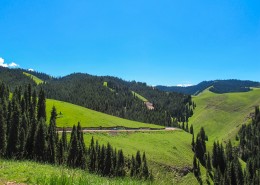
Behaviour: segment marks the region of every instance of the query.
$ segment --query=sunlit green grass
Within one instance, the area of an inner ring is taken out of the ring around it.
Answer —
[[[138,98],[142,101],[144,102],[148,102],[148,100],[144,97],[137,93],[133,91],[132,90],[132,94]]]
[[[194,125],[195,133],[199,132],[200,127],[204,127],[209,138],[209,143],[213,143],[214,140],[225,141],[230,139],[234,141],[236,135],[241,127],[243,123],[248,123],[251,119],[248,117],[250,113],[254,112],[254,106],[260,105],[260,89],[254,89],[250,92],[236,93],[216,94],[208,91],[203,92],[198,96],[193,97],[193,99],[197,105],[192,118],[191,117],[189,123]]]
[[[25,72],[23,72],[23,74],[33,79],[36,84],[38,85],[44,82],[42,81],[44,80],[42,80],[35,76]]]
[[[58,127],[71,127],[79,122],[80,122],[82,127],[113,127],[120,126],[132,128],[148,127],[151,128],[163,128],[163,127],[156,125],[152,124],[148,124],[135,121],[128,120],[102,113],[76,105],[73,104],[60,101],[48,99],[46,105],[46,110],[48,114],[47,116],[49,120],[51,110],[53,106],[55,106],[57,110],[58,115],[57,124]]]
[[[46,185],[55,184],[59,185],[62,184],[70,185],[74,184],[74,185],[97,184],[130,184],[134,185],[145,184],[149,184],[149,181],[142,181],[128,178],[107,178],[103,177],[93,174],[91,174],[86,171],[70,169],[63,167],[59,166],[55,166],[26,161],[12,161],[0,160],[0,185],[4,185],[8,182],[18,182],[18,183]]]

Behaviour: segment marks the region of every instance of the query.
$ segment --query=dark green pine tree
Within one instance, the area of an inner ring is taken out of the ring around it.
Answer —
[[[105,163],[105,161],[106,149],[104,145],[102,145],[99,157],[98,158],[98,173],[103,174]]]
[[[62,136],[61,140],[62,138],[63,147],[65,152],[67,152],[68,148],[67,135],[66,129],[64,127],[63,129]]]
[[[39,121],[42,117],[46,122],[46,103],[45,94],[42,88],[39,93],[38,99],[37,112],[37,117]]]
[[[55,164],[56,162],[57,153],[56,138],[56,127],[54,119],[53,121],[52,119],[48,129],[47,146],[48,146],[47,148],[48,162],[52,164]]]
[[[56,115],[57,117],[56,109],[57,108],[53,107],[51,113],[50,124],[48,130],[48,134],[47,147],[48,145],[47,151],[48,159],[49,163],[54,164],[56,163],[57,151],[57,143],[56,132],[57,134],[56,127]]]
[[[193,160],[193,172],[195,177],[199,176],[198,175],[198,171],[197,173],[198,170],[197,161],[196,155],[194,155]]]
[[[95,163],[96,168],[95,172],[98,173],[99,173],[99,160],[101,153],[101,147],[98,142],[98,140],[96,140],[95,150],[96,152],[96,165]]]
[[[124,155],[122,150],[119,150],[118,153],[117,168],[116,167],[117,174],[115,175],[122,177],[123,175],[124,177],[126,173],[125,170],[125,160]]]
[[[36,160],[41,162],[45,162],[47,159],[46,153],[47,147],[47,143],[46,139],[47,133],[47,126],[44,119],[42,117],[39,122],[39,127],[37,131],[37,133],[35,139],[34,151],[35,157]]]
[[[20,110],[18,105],[17,102],[16,103],[14,99],[13,102],[13,115],[11,121],[11,126],[10,128],[8,141],[7,148],[7,157],[11,158],[16,157],[18,157],[19,151],[19,143],[20,125]]]
[[[148,179],[149,175],[149,169],[148,169],[146,157],[145,152],[143,153],[142,162],[142,176],[144,179]]]
[[[136,174],[139,178],[141,174],[141,172],[142,163],[140,151],[137,151],[135,160],[136,162],[135,166],[136,170],[135,169],[136,172]]]
[[[96,170],[96,163],[97,157],[96,150],[94,142],[94,138],[92,136],[91,143],[89,149],[89,157],[88,168],[90,172],[95,172]]]
[[[6,152],[7,140],[7,129],[6,120],[4,119],[4,115],[3,110],[1,104],[0,106],[0,157],[3,157],[4,156]]]
[[[38,128],[38,123],[36,119],[37,118],[32,118],[31,121],[31,126],[30,126],[27,138],[25,149],[26,150],[26,154],[25,154],[28,159],[33,159],[34,155],[34,147],[35,143],[36,135]]]
[[[21,128],[21,130],[19,138],[19,144],[20,142],[19,150],[19,154],[18,158],[23,159],[24,155],[25,155],[25,151],[26,139],[26,134],[23,128]]]
[[[112,150],[112,166],[111,173],[115,175],[116,177],[117,171],[117,161],[118,155],[117,157],[117,152],[116,147],[113,152]]]
[[[187,121],[186,123],[185,130],[186,132],[190,132],[189,129],[189,125]]]
[[[57,156],[59,164],[66,164],[67,154],[67,139],[66,132],[65,128],[63,128],[62,135],[57,145]]]
[[[132,155],[131,163],[130,176],[132,177],[136,176],[136,162],[134,156]]]
[[[87,167],[86,152],[84,140],[83,133],[81,128],[80,123],[78,123],[77,130],[78,147],[78,151],[77,155],[76,166],[81,168],[82,169],[86,169]]]
[[[229,163],[230,162],[234,159],[233,154],[231,141],[229,140],[226,146],[226,150],[225,151],[226,155],[226,159]]]
[[[112,171],[112,152],[113,150],[109,142],[107,145],[106,151],[104,164],[104,168],[103,175],[107,176],[111,176],[112,175],[111,171],[112,173],[111,169]]]
[[[78,151],[78,143],[77,134],[76,127],[74,124],[72,131],[71,136],[69,149],[67,163],[68,166],[71,167],[75,168],[76,166],[77,157]]]
[[[237,157],[235,157],[235,159],[233,161],[235,172],[236,177],[236,181],[237,185],[243,185],[244,183],[244,176],[242,168],[240,163]]]
[[[32,96],[32,100],[30,105],[29,106],[29,116],[30,120],[32,120],[36,119],[37,116],[36,113],[37,106],[36,108],[37,104],[37,96],[36,91],[34,91]]]
[[[31,104],[32,92],[31,84],[28,84],[27,89],[27,98],[26,99],[27,105],[30,105]]]
[[[192,144],[191,142],[193,152],[195,152],[195,146],[194,133],[192,135]]]
[[[25,136],[25,140],[26,140],[28,135],[29,129],[29,123],[25,112],[22,117],[21,126],[21,128],[23,128]]]
[[[212,166],[215,168],[219,167],[218,166],[218,158],[219,144],[214,141],[213,145],[212,160]]]
[[[218,160],[220,169],[222,173],[223,174],[225,170],[227,164],[226,163],[225,155],[223,146],[221,143],[219,150],[218,155],[219,153]]]
[[[210,154],[209,151],[207,157],[206,168],[209,173],[210,173],[212,169],[211,160]]]
[[[190,129],[190,133],[193,134],[194,132],[193,125],[191,123]]]
[[[214,170],[214,175],[213,179],[214,185],[221,185],[222,183],[222,176],[221,172],[219,168],[218,168]]]
[[[64,152],[65,154],[62,140],[61,138],[58,143],[57,150],[57,158],[58,164],[62,165],[63,164],[65,163],[65,157]]]

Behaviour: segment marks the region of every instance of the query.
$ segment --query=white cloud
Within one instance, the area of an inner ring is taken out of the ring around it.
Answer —
[[[3,67],[19,67],[19,65],[13,62],[9,63],[11,64],[6,64],[3,58],[0,57],[0,66]]]
[[[4,64],[4,59],[0,57],[0,66],[3,67],[8,67],[8,65],[6,64]]]
[[[10,67],[19,67],[19,65],[13,62],[8,65]]]
[[[35,70],[31,68],[29,69],[27,70],[29,71],[33,71]]]
[[[181,87],[186,87],[193,86],[193,84],[179,84],[176,86]]]

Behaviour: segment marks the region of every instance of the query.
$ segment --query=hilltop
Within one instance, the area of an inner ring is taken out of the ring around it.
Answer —
[[[198,108],[195,109],[193,117],[190,118],[189,123],[194,125],[195,133],[199,131],[200,127],[204,127],[208,135],[211,144],[216,140],[227,142],[230,139],[234,141],[237,134],[242,125],[251,121],[251,114],[254,110],[254,107],[260,105],[260,88],[255,88],[248,92],[217,94],[206,90],[199,95],[193,98]]]
[[[250,87],[260,87],[260,83],[258,82],[251,81],[247,80],[238,80],[233,79],[229,80],[220,80],[208,81],[204,81],[196,85],[192,86],[185,87],[173,86],[157,86],[155,87],[163,91],[170,92],[177,92],[186,94],[191,95],[197,95],[207,89],[212,92],[220,94],[234,92],[246,92],[250,91]]]

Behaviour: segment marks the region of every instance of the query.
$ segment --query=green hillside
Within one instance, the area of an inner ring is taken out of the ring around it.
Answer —
[[[87,147],[90,143],[92,136],[100,142],[98,143],[105,144],[108,142],[113,146],[119,149],[123,149],[125,155],[129,157],[129,158],[139,150],[142,152],[146,152],[147,157],[149,166],[152,170],[156,183],[165,184],[176,184],[174,183],[183,184],[197,184],[197,181],[193,175],[193,173],[189,173],[184,175],[180,175],[192,169],[193,153],[191,149],[191,143],[192,135],[180,130],[176,131],[146,132],[137,132],[133,133],[127,132],[114,133],[116,132],[104,133],[85,133],[84,137]]]
[[[243,123],[247,123],[251,118],[249,117],[250,113],[254,112],[254,106],[260,105],[260,89],[253,89],[252,91],[240,93],[236,93],[216,94],[211,92],[207,90],[197,96],[193,98],[197,106],[194,112],[194,116],[190,118],[189,124],[193,124],[196,134],[198,131],[202,125],[205,129],[210,141],[219,140],[227,141],[229,139],[234,139],[238,131]]]
[[[68,169],[63,167],[59,167],[50,165],[33,162],[25,161],[12,161],[0,160],[0,185],[4,185],[8,182],[15,182],[19,183],[44,185],[55,184],[71,184],[75,185],[90,184],[130,184],[134,185],[145,184],[149,184],[148,180],[145,182],[138,180],[127,178],[109,178],[101,177],[97,175],[91,174],[85,171],[72,169]]]
[[[37,77],[28,73],[24,72],[23,73],[23,74],[33,79],[36,84],[38,85],[42,83],[43,83],[43,81]]]
[[[60,101],[55,100],[47,99],[47,103],[46,110],[48,114],[47,116],[49,120],[51,110],[53,106],[55,106],[57,110],[58,115],[57,124],[58,127],[71,127],[79,122],[80,122],[82,127],[114,127],[119,126],[133,128],[147,127],[152,128],[164,128],[164,127],[152,124],[148,124],[129,120],[120,118],[92,110],[76,105]]]

